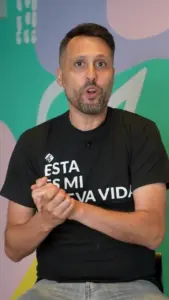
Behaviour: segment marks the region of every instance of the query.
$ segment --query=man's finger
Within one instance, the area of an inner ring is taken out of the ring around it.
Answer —
[[[41,186],[43,187],[39,187],[33,188],[32,192],[32,196],[36,197],[37,196],[43,196],[47,198],[52,198],[57,194],[59,189],[54,185],[50,183],[46,183],[48,184]]]
[[[59,193],[54,197],[50,203],[48,203],[47,208],[48,210],[52,212],[53,211],[59,207],[63,202],[70,202],[70,198],[67,194],[62,191],[60,192],[59,190]],[[43,204],[43,199],[42,202]]]
[[[34,184],[31,186],[31,190],[33,190],[37,188],[37,186],[38,185]]]
[[[31,190],[33,190],[40,187],[45,186],[43,185],[47,184],[47,177],[43,177],[38,179],[37,179],[35,184],[31,185]]]
[[[34,202],[38,211],[40,212],[42,209],[41,199],[42,200],[39,196],[39,198],[36,198],[36,200]]]
[[[32,197],[35,198],[41,197],[45,195],[46,195],[46,190],[44,189],[34,189],[32,192]]]
[[[70,197],[64,198],[66,199],[58,198],[57,200],[56,196],[49,204],[48,202],[47,208],[48,212],[49,212],[54,215],[58,217],[60,217],[60,216],[71,204],[71,202]]]
[[[35,204],[38,209],[38,210],[42,210],[42,208],[50,202],[52,201],[59,191],[59,189],[55,186],[54,185],[49,183],[50,184],[46,184],[46,185],[39,188],[36,188],[32,190],[32,197]],[[63,192],[62,190],[61,194],[63,193],[65,194],[64,190]]]
[[[36,182],[37,187],[41,187],[47,183],[47,177],[44,176],[44,177],[37,179]]]
[[[69,217],[72,213],[74,207],[74,203],[72,201],[71,204],[66,208],[68,209],[65,209],[63,213],[60,215],[61,219],[65,219],[69,218]]]

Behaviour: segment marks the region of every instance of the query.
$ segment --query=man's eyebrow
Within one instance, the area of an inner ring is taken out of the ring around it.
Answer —
[[[70,56],[69,55],[69,59],[73,60],[80,59],[84,59],[90,55],[79,55],[78,57],[78,55],[74,57]],[[99,58],[110,59],[108,56],[101,54],[99,54],[94,57],[95,59]]]

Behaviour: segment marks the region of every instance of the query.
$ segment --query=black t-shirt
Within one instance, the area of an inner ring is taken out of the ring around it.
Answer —
[[[108,108],[106,120],[96,129],[84,132],[77,129],[70,124],[68,112],[26,131],[19,139],[11,157],[4,186],[1,191],[1,195],[24,206],[35,207],[31,196],[30,187],[36,179],[44,176],[48,176],[48,181],[58,185],[77,200],[111,210],[129,212],[135,210],[132,191],[143,185],[160,182],[168,184],[169,180],[169,168],[168,159],[156,125],[150,120],[129,112],[117,109]],[[130,281],[138,279],[153,280],[155,276],[155,252],[143,246],[122,242],[74,221],[67,220],[66,222],[56,227],[40,245],[37,250],[37,257],[38,263],[37,270],[38,280],[44,278],[61,282],[78,282],[82,281],[105,282],[111,282]]]

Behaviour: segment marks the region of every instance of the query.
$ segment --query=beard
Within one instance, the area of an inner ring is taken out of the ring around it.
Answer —
[[[90,86],[94,86],[94,84],[93,83],[89,83],[82,88],[77,91],[75,89],[72,94],[71,96],[68,92],[68,91],[65,90],[65,93],[68,100],[72,106],[73,106],[79,111],[85,114],[92,115],[96,115],[102,113],[107,106],[111,92],[106,92],[101,88],[97,86],[97,87],[99,91],[98,95],[96,96],[97,100],[96,102],[96,99],[89,101],[92,103],[86,103],[83,97],[84,92],[86,88]]]

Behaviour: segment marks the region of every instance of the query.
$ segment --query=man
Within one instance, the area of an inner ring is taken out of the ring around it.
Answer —
[[[169,166],[167,156],[156,125],[150,120],[123,110],[113,109],[107,106],[112,90],[114,74],[114,54],[115,46],[113,36],[104,28],[96,24],[81,24],[70,31],[60,43],[60,64],[57,73],[57,81],[63,87],[68,100],[69,110],[62,115],[25,132],[19,139],[12,155],[9,165],[6,179],[0,194],[9,199],[8,219],[5,234],[5,250],[8,257],[17,262],[37,250],[37,282],[32,289],[20,298],[24,300],[29,299],[90,299],[94,300],[107,299],[167,299],[159,290],[155,272],[155,250],[161,243],[165,235],[166,189],[169,180]]]

